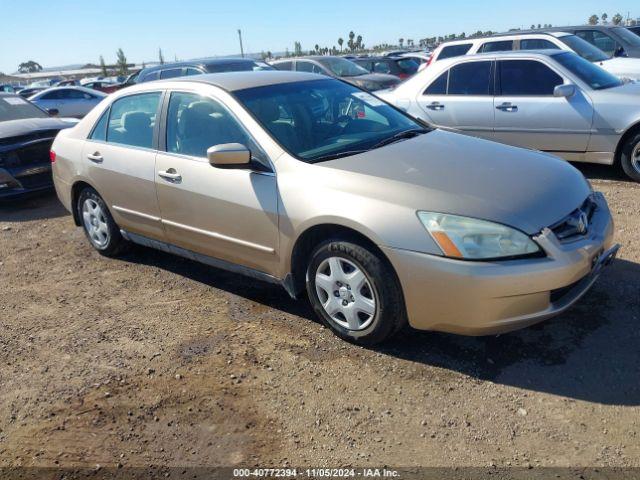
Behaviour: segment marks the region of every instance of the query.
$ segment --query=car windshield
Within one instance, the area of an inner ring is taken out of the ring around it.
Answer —
[[[18,96],[0,96],[0,121],[19,120],[33,118],[46,118],[49,116],[46,113],[28,101]]]
[[[343,82],[331,79],[285,83],[252,88],[234,92],[235,96],[253,115],[280,145],[297,158],[308,163],[312,163],[346,156],[376,148],[392,141],[428,131],[424,126],[370,94]]]
[[[620,37],[629,45],[636,48],[640,48],[640,38],[639,36],[623,27],[617,27],[613,29],[616,34]]]
[[[590,43],[575,35],[567,35],[559,37],[559,39],[575,52],[583,58],[591,62],[596,62],[608,60],[610,57],[604,52]]]
[[[362,75],[370,73],[367,70],[351,61],[337,57],[328,57],[326,58],[320,58],[316,60],[330,70],[338,77],[350,77]]]
[[[554,55],[554,59],[595,90],[599,90],[622,86],[622,81],[600,67],[570,52]]]

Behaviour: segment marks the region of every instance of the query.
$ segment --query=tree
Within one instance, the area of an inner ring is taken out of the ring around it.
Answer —
[[[19,64],[18,69],[19,73],[32,73],[37,72],[42,70],[42,66],[38,63],[32,60],[28,60],[30,61],[24,62]]]
[[[160,65],[163,65],[165,63],[163,54],[161,49],[160,47],[158,53],[159,57],[159,61]]]
[[[362,42],[363,38],[362,35],[358,35],[356,39],[355,46],[357,50],[359,50],[363,48],[363,44]]]
[[[399,38],[399,40],[398,40],[400,48],[403,48],[404,40],[404,38]]]
[[[620,25],[622,22],[623,18],[621,14],[620,13],[616,13],[612,18],[612,22],[616,25]]]
[[[607,13],[603,13],[601,16],[602,23],[605,24],[607,23],[608,15]]]
[[[598,15],[594,15],[596,14],[592,15],[591,15],[588,20],[589,25],[597,25],[599,20],[599,19]]]
[[[349,39],[347,43],[349,49],[352,51],[354,50],[355,46],[354,42],[355,34],[353,31],[350,31],[348,35]]]
[[[317,43],[315,46],[315,52],[320,53],[320,47]]]
[[[127,75],[128,71],[127,60],[122,48],[117,49],[117,59],[116,63],[118,74],[123,75]]]
[[[102,74],[104,77],[108,76],[107,68],[103,57],[101,54],[99,58],[99,63],[101,70]]]
[[[343,47],[344,39],[341,37],[339,37],[337,42],[340,47],[340,51],[342,51]]]
[[[530,28],[531,30],[535,30],[535,28],[536,28],[534,24],[532,24]]]

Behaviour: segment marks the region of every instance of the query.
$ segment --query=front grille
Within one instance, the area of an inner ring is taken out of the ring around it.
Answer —
[[[561,241],[567,241],[582,237],[588,233],[591,221],[597,207],[595,201],[589,196],[582,205],[560,221],[550,227],[556,236]]]
[[[47,138],[16,149],[12,151],[0,154],[0,158],[2,158],[1,165],[6,168],[26,167],[32,165],[47,163],[49,162],[49,153],[53,139],[51,138]]]

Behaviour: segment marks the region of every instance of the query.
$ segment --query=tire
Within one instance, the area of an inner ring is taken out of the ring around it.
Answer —
[[[113,257],[118,255],[126,249],[128,243],[122,236],[119,228],[113,219],[106,204],[97,192],[93,188],[87,187],[79,194],[76,206],[83,230],[92,246],[102,255],[109,257]]]
[[[381,255],[351,241],[336,239],[321,243],[311,254],[306,273],[306,286],[311,305],[318,316],[338,337],[354,343],[372,345],[386,340],[403,328],[407,322],[402,291],[394,270]]]
[[[628,138],[622,148],[620,158],[620,164],[625,174],[636,182],[640,182],[640,130],[638,130]]]

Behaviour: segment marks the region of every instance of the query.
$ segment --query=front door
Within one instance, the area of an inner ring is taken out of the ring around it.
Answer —
[[[107,204],[117,224],[125,230],[160,240],[164,240],[164,232],[161,222],[155,187],[155,165],[156,155],[154,134],[162,92],[151,92],[123,97],[114,102],[100,118],[83,148],[83,161],[88,165],[88,176],[100,189],[99,193]]]
[[[492,138],[494,117],[492,76],[493,62],[489,61],[469,61],[458,64],[442,74],[423,90],[416,100],[420,107],[424,119],[435,126],[459,130],[463,133],[486,138]]]
[[[274,173],[253,171],[249,169],[225,169],[213,167],[207,160],[206,151],[211,146],[228,143],[241,143],[248,147],[256,159],[268,166],[266,157],[232,113],[218,100],[188,92],[172,92],[169,99],[166,118],[166,150],[158,153],[156,165],[156,184],[163,225],[170,243],[197,253],[249,267],[267,273],[275,273],[277,268],[278,227],[276,178]]]
[[[495,114],[494,139],[508,144],[552,152],[585,152],[590,138],[593,113],[591,101],[576,86],[576,93],[570,97],[554,97],[553,93],[556,86],[565,83],[565,79],[548,65],[536,60],[502,60],[497,63],[498,83],[494,100]]]

